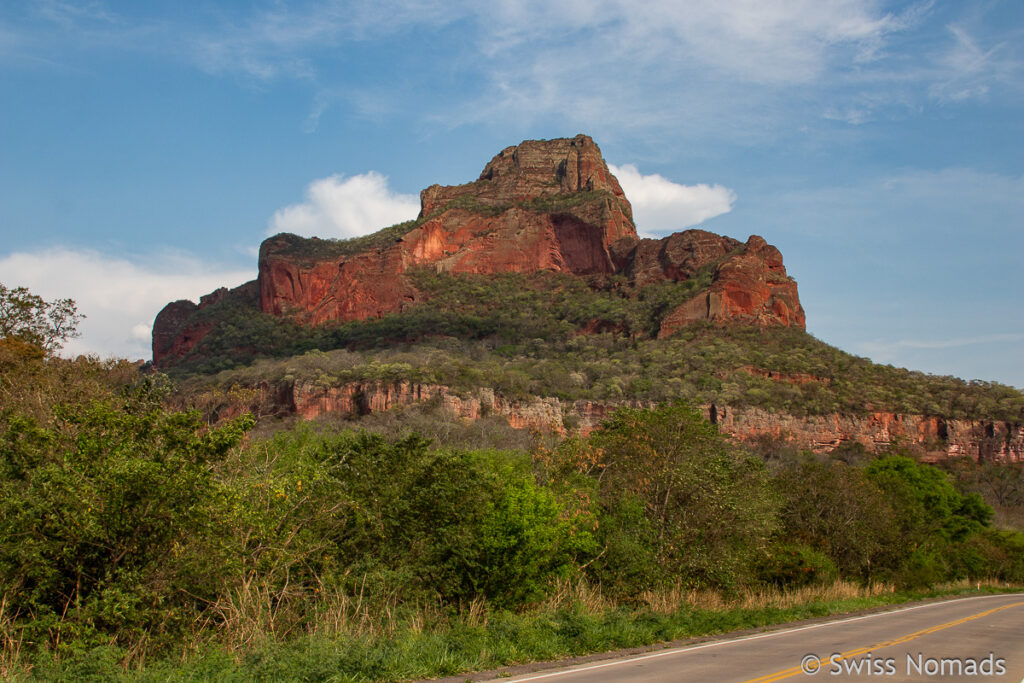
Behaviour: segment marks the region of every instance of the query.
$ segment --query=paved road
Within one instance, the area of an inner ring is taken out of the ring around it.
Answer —
[[[738,638],[710,642],[621,659],[601,661],[566,669],[533,673],[500,680],[509,681],[544,681],[554,683],[649,681],[739,681],[763,683],[774,681],[835,681],[848,680],[885,681],[1008,681],[1024,683],[1024,594],[980,596],[914,606],[900,610],[853,617]],[[809,670],[820,666],[813,676],[802,671],[802,661]]]

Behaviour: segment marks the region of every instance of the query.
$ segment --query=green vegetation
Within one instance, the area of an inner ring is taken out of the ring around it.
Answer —
[[[11,289],[0,283],[0,339],[15,343],[31,344],[49,352],[57,351],[69,339],[78,336],[77,325],[85,317],[77,312],[77,307],[72,299],[61,299],[48,302],[23,287],[16,287]]]
[[[161,376],[142,377],[123,365],[26,353],[23,346],[2,345],[0,429],[0,664],[8,674],[74,678],[107,677],[124,667],[140,676],[198,675],[311,676],[321,657],[357,677],[397,679],[742,627],[867,604],[862,601],[806,605],[808,590],[824,592],[838,578],[859,582],[870,595],[884,582],[912,590],[960,579],[1024,582],[1024,534],[991,526],[992,510],[974,493],[957,489],[952,475],[896,454],[858,465],[793,456],[774,459],[772,467],[728,441],[686,405],[669,403],[654,411],[623,410],[591,436],[525,452],[436,448],[415,434],[398,438],[301,426],[260,439],[242,438],[253,422],[247,415],[211,429],[194,413],[166,409]],[[803,597],[785,608],[699,608],[717,594],[730,604],[775,592]],[[841,533],[852,518],[869,526]]]
[[[368,235],[346,239],[305,238],[285,233],[274,236],[274,253],[302,263],[311,263],[333,260],[342,260],[361,253],[384,249],[401,240],[404,235],[429,220],[451,210],[460,210],[484,216],[494,217],[516,207],[535,212],[550,213],[572,212],[576,208],[600,202],[622,202],[608,191],[586,191],[543,197],[528,201],[500,204],[482,201],[472,194],[457,196],[426,216],[386,227]]]
[[[212,644],[202,644],[183,658],[152,661],[143,668],[124,668],[118,660],[124,651],[115,647],[95,648],[73,658],[40,659],[32,672],[39,680],[97,681],[238,680],[265,681],[397,681],[430,678],[626,648],[833,615],[939,596],[999,592],[995,587],[967,588],[962,584],[929,591],[893,592],[887,589],[865,590],[841,583],[827,588],[814,588],[791,593],[753,593],[725,602],[710,594],[671,596],[668,602],[635,609],[616,608],[596,601],[587,593],[568,589],[561,600],[523,615],[506,612],[484,616],[469,611],[447,619],[430,612],[404,621],[394,620],[378,633],[340,633],[304,635],[285,640],[256,641],[237,651]]]
[[[255,299],[228,298],[198,313],[219,323],[198,348],[169,372],[180,378],[191,375],[190,390],[200,392],[212,387],[251,386],[264,382],[307,380],[327,385],[353,381],[404,380],[447,385],[459,391],[486,386],[507,397],[552,396],[567,400],[684,400],[805,415],[881,411],[958,418],[1024,421],[1024,393],[1005,385],[937,376],[876,364],[834,348],[797,329],[693,324],[667,339],[656,339],[663,318],[673,308],[710,286],[710,268],[685,282],[652,284],[637,290],[620,278],[582,278],[551,273],[456,276],[420,271],[412,275],[425,300],[403,312],[378,319],[312,328],[259,312]]]
[[[540,452],[537,456],[540,474],[552,487],[574,497],[585,496],[591,503],[603,545],[602,555],[589,561],[591,575],[614,594],[627,597],[683,581],[687,587],[729,590],[750,582],[754,560],[767,544],[775,526],[775,505],[763,461],[730,444],[717,430],[693,410],[683,404],[666,404],[655,410],[621,409],[588,439],[571,439],[550,453]]]
[[[383,249],[401,240],[404,235],[419,225],[421,220],[410,220],[386,227],[368,235],[346,239],[337,239],[305,238],[283,232],[271,238],[274,242],[274,253],[294,260],[301,263],[313,263],[322,261],[339,260],[365,252]]]
[[[900,601],[952,582],[1024,584],[1024,532],[992,520],[1024,517],[1024,480],[1019,465],[949,463],[942,469],[917,462],[898,450],[875,457],[847,450],[829,458],[790,451],[768,442],[751,451],[728,440],[686,403],[670,401],[653,410],[622,409],[590,435],[521,449],[451,447],[405,431],[392,436],[308,423],[256,437],[250,414],[210,425],[197,411],[172,409],[169,379],[122,362],[62,358],[12,333],[0,340],[0,678],[78,680],[202,678],[400,680],[744,628]],[[307,362],[344,358],[354,372],[371,349],[308,354]],[[417,366],[372,356],[375,376],[402,377]],[[543,294],[551,308],[570,296],[554,281]],[[444,295],[485,302],[487,294],[445,289]],[[498,331],[464,348],[486,350]],[[494,357],[517,358],[495,345]]]

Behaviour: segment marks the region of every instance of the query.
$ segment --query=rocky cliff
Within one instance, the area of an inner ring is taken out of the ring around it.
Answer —
[[[641,401],[567,401],[552,397],[509,399],[488,388],[460,392],[443,385],[398,381],[347,382],[328,387],[310,380],[263,386],[255,403],[248,405],[220,404],[218,417],[230,417],[245,410],[293,416],[308,420],[326,417],[346,419],[397,409],[424,402],[433,402],[440,410],[469,422],[487,416],[502,416],[513,428],[562,433],[589,433],[619,407],[653,407],[653,403]],[[800,417],[748,407],[741,408],[711,404],[700,406],[710,421],[740,441],[755,441],[766,437],[820,454],[848,444],[858,444],[869,452],[882,452],[897,443],[915,447],[927,460],[963,456],[976,460],[1024,461],[1024,424],[993,420],[951,419],[880,411],[859,415],[832,414]]]
[[[522,142],[499,153],[485,167],[477,180],[460,186],[430,186],[421,192],[421,212],[415,221],[385,229],[367,237],[344,241],[307,239],[285,233],[267,239],[260,248],[257,288],[260,311],[308,324],[362,320],[401,311],[423,298],[408,276],[410,269],[428,267],[440,272],[482,274],[549,271],[594,277],[623,275],[637,288],[658,281],[684,281],[703,274],[711,284],[665,316],[658,336],[664,337],[690,322],[705,320],[805,327],[795,281],[787,275],[779,251],[756,235],[743,242],[701,230],[687,230],[658,240],[638,239],[629,202],[592,139],[581,134],[573,138]],[[217,322],[201,317],[192,302],[180,301],[167,305],[154,322],[153,352],[156,365],[186,355]]]
[[[431,186],[421,192],[421,211],[416,222],[389,242],[350,255],[284,234],[263,242],[259,262],[260,309],[276,315],[287,315],[313,323],[359,320],[401,310],[404,305],[417,300],[418,293],[405,274],[411,268],[424,266],[451,273],[533,272],[543,270],[576,274],[610,273],[615,270],[610,253],[612,244],[622,239],[636,242],[630,204],[590,137],[524,142],[499,153],[485,167],[478,180],[459,186]],[[306,259],[300,251],[314,245],[323,247],[319,253],[308,248]]]

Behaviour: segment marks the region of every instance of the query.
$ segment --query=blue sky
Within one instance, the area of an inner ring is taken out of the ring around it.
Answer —
[[[800,288],[811,334],[850,352],[909,368],[1024,386],[1024,5],[1015,0],[892,2],[864,0],[746,0],[670,3],[646,0],[329,2],[0,1],[0,282],[26,285],[46,297],[74,297],[88,318],[69,351],[148,358],[148,328],[162,304],[256,277],[254,251],[265,235],[282,229],[329,237],[362,234],[415,215],[419,189],[473,180],[493,154],[524,139],[591,134],[621,179],[644,234],[659,235],[695,226],[743,239],[757,233],[779,247]]]

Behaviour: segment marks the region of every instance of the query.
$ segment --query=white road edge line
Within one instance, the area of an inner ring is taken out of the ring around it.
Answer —
[[[554,677],[615,666],[655,658],[749,641],[768,638],[840,624],[863,620],[886,615],[966,601],[1015,596],[1019,597],[1022,594],[995,594],[984,596],[973,596],[929,603],[921,605],[831,621],[818,624],[726,640],[722,640],[693,646],[689,646],[593,665],[567,669],[521,678],[517,677],[509,679],[510,683],[518,683]]]

